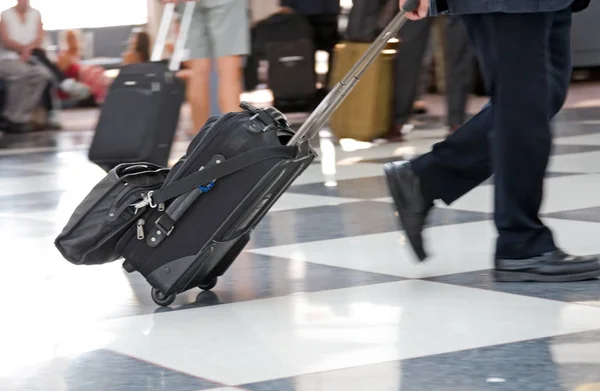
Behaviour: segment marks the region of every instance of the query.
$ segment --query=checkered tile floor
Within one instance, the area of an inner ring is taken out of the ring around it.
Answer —
[[[54,248],[52,240],[78,202],[104,174],[87,161],[82,147],[90,135],[62,135],[59,151],[0,152],[0,229],[2,264],[0,291],[4,299],[0,331],[0,389],[13,391],[236,390],[265,391],[520,390],[600,390],[600,281],[568,284],[497,284],[489,277],[495,232],[491,220],[491,180],[449,207],[439,205],[432,214],[426,234],[434,256],[425,264],[415,263],[395,220],[382,174],[381,162],[418,156],[444,135],[442,129],[417,129],[404,144],[369,145],[353,143],[333,147],[323,138],[325,156],[311,166],[259,225],[250,244],[213,292],[192,291],[179,296],[172,309],[157,309],[150,299],[148,285],[141,277],[124,273],[118,263],[96,267],[76,267],[65,262]],[[597,108],[565,111],[557,123],[557,137],[547,182],[543,215],[565,250],[579,254],[600,254],[600,122]],[[186,143],[179,142],[173,155],[178,157]]]

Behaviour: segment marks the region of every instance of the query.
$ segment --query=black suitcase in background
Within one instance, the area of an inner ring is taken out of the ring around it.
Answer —
[[[137,224],[132,225],[116,246],[115,252],[125,258],[123,266],[128,272],[140,272],[152,286],[152,297],[155,303],[162,306],[171,305],[178,294],[197,287],[206,290],[212,289],[249,241],[251,233],[272,206],[314,159],[316,155],[310,145],[310,139],[317,135],[335,110],[356,84],[366,69],[377,57],[387,43],[387,38],[398,31],[405,21],[404,13],[399,13],[341,82],[337,84],[297,132],[293,132],[282,113],[275,109],[258,109],[247,104],[242,104],[243,111],[212,118],[206,124],[190,145],[186,154],[173,168],[160,190],[146,193],[145,199],[136,204]]]
[[[176,49],[169,64],[160,61],[163,53],[175,7],[171,3],[165,9],[152,58],[152,62],[128,65],[122,69],[110,88],[102,108],[88,156],[89,160],[108,171],[119,164],[133,162],[147,162],[163,166],[167,166],[172,145],[179,121],[181,107],[185,99],[185,83],[174,76],[179,67],[194,7],[196,1],[188,1],[186,5]]]
[[[257,24],[256,29],[256,41],[255,50],[258,57],[266,59],[269,65],[268,72],[268,84],[273,94],[275,106],[282,111],[288,107],[301,107],[310,110],[315,100],[316,90],[315,57],[315,48],[313,42],[313,31],[310,24],[303,15],[291,11],[291,13],[278,13]]]
[[[123,68],[111,86],[102,109],[88,155],[91,161],[106,169],[110,169],[121,163],[132,162],[148,162],[163,166],[167,165],[185,94],[185,85],[162,63],[145,63],[132,65]]]
[[[274,99],[274,106],[283,110],[284,106],[296,104],[306,105],[308,109],[315,99],[316,91],[315,62],[315,50],[311,40],[304,39],[302,40],[287,42],[275,42],[267,44],[266,49],[266,53],[269,66],[268,70],[269,86],[273,93]]]

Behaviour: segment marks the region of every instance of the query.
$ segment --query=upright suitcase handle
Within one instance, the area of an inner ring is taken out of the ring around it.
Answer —
[[[184,51],[196,4],[195,0],[186,1],[186,2],[180,26],[180,30],[176,42],[173,54],[169,64],[169,70],[174,71],[178,71],[182,60]],[[160,61],[163,55],[175,11],[176,3],[169,3],[165,5],[164,9],[152,54],[151,61],[156,62]]]
[[[389,40],[393,37],[407,21],[406,14],[417,9],[419,4],[419,0],[408,0],[399,12],[342,80],[336,85],[311,114],[287,145],[291,146],[299,144],[301,141],[315,137],[329,119],[331,115],[340,105],[355,86],[363,74],[376,59]]]

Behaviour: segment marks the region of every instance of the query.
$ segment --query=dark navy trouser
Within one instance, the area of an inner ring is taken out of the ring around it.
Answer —
[[[451,136],[434,146],[431,152],[412,161],[412,167],[421,179],[423,187],[430,196],[450,204],[494,174],[495,184],[495,223],[499,234],[496,247],[496,259],[516,259],[532,257],[556,249],[550,230],[542,223],[538,216],[543,196],[543,183],[552,144],[550,121],[563,106],[570,80],[571,66],[570,32],[571,22],[571,9],[556,12],[512,14],[508,13],[474,14],[461,16],[483,68],[487,85],[491,98],[490,103],[477,115]]]

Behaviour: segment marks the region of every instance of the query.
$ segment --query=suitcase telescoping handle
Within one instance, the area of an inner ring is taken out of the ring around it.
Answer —
[[[186,43],[193,16],[194,11],[196,4],[196,0],[186,1],[184,10],[180,25],[179,32],[171,59],[169,63],[169,70],[174,71],[178,71],[182,61]],[[154,47],[151,56],[151,61],[156,62],[161,61],[169,34],[171,27],[175,11],[176,3],[167,3],[164,8]]]
[[[358,82],[360,78],[372,63],[376,60],[391,38],[397,33],[407,20],[406,13],[416,10],[420,0],[408,0],[399,12],[342,80],[336,85],[311,114],[289,142],[290,146],[296,145],[302,141],[316,136],[330,118],[331,114],[335,111]]]

